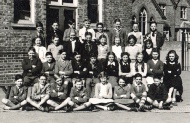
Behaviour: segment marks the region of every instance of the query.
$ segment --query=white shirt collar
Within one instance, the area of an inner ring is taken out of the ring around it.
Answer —
[[[108,61],[108,65],[114,65],[115,67],[115,62],[112,62]]]

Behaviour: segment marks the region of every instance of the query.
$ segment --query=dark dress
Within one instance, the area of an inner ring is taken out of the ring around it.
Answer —
[[[143,60],[146,64],[148,61],[149,60],[153,59],[152,58],[151,52],[149,55],[147,52],[145,48],[142,52],[143,56]]]
[[[180,76],[181,72],[181,67],[180,63],[170,64],[169,62],[165,62],[167,63],[164,63],[164,69],[163,67],[164,71],[164,80],[163,80],[165,84],[168,89],[172,87],[173,87],[178,90],[181,95],[182,95],[183,91],[182,80]],[[171,73],[167,72],[170,71],[171,71]]]
[[[80,61],[78,64],[77,62],[74,58],[71,62],[73,69],[73,71],[79,71],[80,73],[81,74],[75,73],[73,72],[71,76],[73,77],[71,78],[78,78],[76,77],[85,78],[87,73],[87,68],[84,72],[84,68],[86,68],[85,62],[84,61]]]

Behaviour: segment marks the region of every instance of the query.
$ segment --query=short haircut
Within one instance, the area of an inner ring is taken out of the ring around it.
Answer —
[[[157,22],[155,21],[151,21],[150,24],[150,26],[153,24],[157,25]]]
[[[153,52],[157,52],[159,55],[159,50],[157,48],[153,48],[152,50],[152,54]]]
[[[74,54],[74,56],[79,55],[81,55],[81,53],[76,51],[72,54]]]
[[[15,77],[15,81],[20,80],[18,79],[23,79],[23,76],[19,74],[16,74]]]
[[[36,24],[36,29],[38,27],[42,27],[43,29],[43,25],[39,20]]]
[[[103,34],[101,36],[100,34],[99,40],[103,38],[106,38],[107,41],[107,37]]]
[[[136,22],[134,22],[133,25],[137,24],[138,26],[138,23]]]
[[[134,39],[136,45],[137,40],[136,36],[132,35],[131,34],[128,38],[128,44],[130,40],[133,39]]]
[[[83,83],[81,78],[78,77],[77,79],[76,77],[75,84],[78,82],[79,82]]]
[[[55,20],[55,21],[52,22],[52,26],[55,22],[56,23],[59,25],[59,22]]]
[[[91,23],[91,20],[87,18],[86,20],[85,18],[83,22],[87,22],[86,21]]]
[[[71,25],[76,22],[75,21],[74,19],[70,19],[68,22],[69,25]]]
[[[47,75],[44,73],[42,73],[38,76],[39,78],[43,76],[47,79]]]
[[[117,17],[114,21],[114,23],[119,22],[121,23],[121,20],[118,18]]]
[[[162,76],[160,75],[155,75],[154,74],[153,79],[157,79],[161,80]]]
[[[104,71],[102,71],[98,76],[99,78],[103,78],[104,77],[108,78],[108,76],[106,72]]]
[[[104,26],[103,23],[100,22],[96,24],[96,28],[97,27],[100,25],[101,25],[103,29]]]
[[[97,54],[92,52],[90,55],[90,59],[92,57],[96,57],[97,59]]]
[[[136,73],[134,76],[135,78],[140,77],[142,78],[142,75],[140,73]]]
[[[92,37],[92,33],[90,32],[85,32],[85,38],[88,34],[89,35]]]
[[[66,49],[61,49],[60,51],[59,49],[59,54],[62,54],[64,51],[67,55],[67,53]]]
[[[46,52],[45,56],[51,55],[53,58],[53,54],[50,52]]]
[[[35,52],[36,54],[36,51],[34,47],[29,47],[28,52],[31,51]]]

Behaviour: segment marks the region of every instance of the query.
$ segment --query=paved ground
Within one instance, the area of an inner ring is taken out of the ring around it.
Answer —
[[[181,122],[184,123],[189,123],[190,121],[190,113],[159,113],[147,112],[141,113],[143,112],[124,112],[118,111],[108,112],[104,111],[96,112],[88,112],[84,113],[80,112],[74,113],[45,113],[41,112],[35,111],[28,112],[25,111],[21,112],[0,112],[0,123],[15,123],[13,122],[20,123],[55,123],[59,122],[70,123],[99,123],[97,122],[104,123],[152,123],[156,122],[157,123],[177,123]],[[183,81],[184,85],[184,93],[183,97],[184,101],[178,105],[180,106],[189,105],[190,107],[190,80],[189,75],[190,77],[190,72],[183,72],[181,76],[182,76]],[[0,91],[0,97],[2,100],[3,96],[3,92],[1,91]],[[1,103],[0,106],[2,105]]]

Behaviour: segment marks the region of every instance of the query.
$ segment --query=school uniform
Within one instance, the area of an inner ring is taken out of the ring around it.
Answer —
[[[81,43],[83,43],[85,39],[85,33],[88,32],[92,33],[92,40],[95,41],[96,40],[95,33],[94,29],[90,28],[88,29],[84,27],[80,29],[79,32],[79,38]]]
[[[73,70],[73,73],[72,73],[71,77],[74,78],[80,77],[81,78],[85,78],[87,73],[87,70],[85,62],[81,61],[78,63],[74,58],[71,62]],[[74,72],[74,71],[78,71],[81,73],[79,74]],[[85,67],[86,69],[84,72]]]
[[[50,93],[50,86],[51,85],[47,84],[43,87],[40,87],[42,86],[38,83],[34,84],[34,86],[32,87],[32,91],[31,98],[32,99],[36,101],[40,101],[41,99],[41,95],[46,95]]]
[[[70,34],[73,30],[77,35],[77,31],[74,29],[69,28],[65,30],[64,33],[63,37],[63,41],[70,41]]]
[[[117,58],[117,59],[121,59],[121,53],[123,52],[124,48],[122,46],[118,46],[114,45],[112,47],[112,52],[114,52]]]
[[[128,84],[132,84],[133,80],[132,74],[131,76],[132,77],[126,77],[126,73],[127,73],[131,74],[131,69],[129,61],[128,63],[125,63],[121,60],[120,59],[119,66],[119,76],[123,76],[125,79],[126,86]]]
[[[151,55],[152,51],[152,48],[148,49],[144,49],[142,52],[143,56],[143,60],[145,63],[149,62],[147,61],[152,59],[152,53]]]
[[[126,46],[125,48],[125,52],[128,52],[130,55],[130,57],[129,57],[132,61],[133,63],[136,59],[136,56],[138,52],[142,52],[140,48],[138,48],[140,47],[135,44],[134,46]]]
[[[115,38],[114,40],[115,37],[120,37],[121,41],[121,46],[126,46],[127,45],[126,38],[126,30],[125,30],[122,28],[121,28],[118,30],[116,28],[110,29],[109,37],[110,39],[111,47],[114,43]]]
[[[46,62],[46,55],[45,57],[46,53],[46,48],[42,46],[34,46],[35,49],[37,54],[41,61],[41,62],[45,63],[43,62]]]
[[[67,97],[68,93],[68,89],[66,86],[65,87],[63,83],[61,86],[59,86],[56,84],[58,83],[54,83],[50,85],[50,100],[57,101],[55,102],[62,103]],[[59,91],[60,92],[64,94],[59,96],[58,95]]]
[[[51,43],[48,47],[47,51],[52,53],[54,59],[57,60],[58,60],[60,56],[59,52],[61,49],[62,51],[64,47],[62,47],[64,46],[59,44],[57,47],[55,44]]]
[[[22,74],[24,78],[24,83],[22,84],[26,86],[30,86],[32,85],[38,81],[37,78],[37,76],[41,73],[42,67],[42,63],[40,59],[38,58],[33,58],[32,60],[28,58],[24,58],[22,62],[22,64],[23,74]],[[36,65],[36,67],[34,68],[32,68],[32,65]]]
[[[64,45],[67,53],[67,56],[69,56],[69,59],[73,59],[74,57],[74,52],[82,53],[82,47],[81,49],[82,45],[78,39],[76,37],[76,40],[72,41],[70,40],[64,43],[66,44]]]
[[[72,101],[78,105],[80,105],[88,101],[89,100],[88,93],[86,89],[87,88],[82,87],[79,91],[76,87],[72,87],[70,95],[71,101]],[[80,98],[78,100],[74,98],[76,97]]]
[[[48,78],[47,81],[50,83],[54,83],[55,81],[54,77],[55,69],[55,61],[54,61],[50,63],[47,62],[43,63],[42,67],[43,65],[42,69],[42,73],[49,72],[48,76],[47,74]]]
[[[95,84],[100,82],[100,81],[98,77],[98,76],[102,71],[103,70],[102,65],[101,63],[97,61],[95,64],[93,64],[89,62],[87,64],[87,68],[86,83],[86,89],[87,89],[89,93],[89,97],[93,97],[95,94]]]
[[[115,86],[114,90],[114,94],[113,98],[114,96],[114,101],[115,103],[128,104],[135,102],[131,99],[130,98],[131,87],[127,85],[123,87],[119,85],[117,86]],[[127,97],[121,97],[121,95],[125,95]]]
[[[174,64],[167,62],[165,63],[164,64],[163,68],[164,74],[164,78],[163,80],[167,88],[168,89],[172,87],[174,87],[176,89],[182,94],[183,91],[182,80],[180,76],[181,72],[181,67],[180,63],[172,63]],[[170,70],[171,72],[171,73],[169,72]]]
[[[90,58],[90,54],[93,53],[98,55],[98,49],[96,43],[91,41],[89,42],[85,41],[82,45],[82,56],[84,60],[89,60]]]
[[[148,97],[152,100],[154,101],[155,100],[159,101],[157,102],[164,101],[165,102],[166,101],[168,96],[168,92],[164,84],[160,83],[159,85],[154,84],[150,85],[149,90],[147,96]]]
[[[103,64],[104,70],[107,74],[109,78],[108,80],[109,84],[110,82],[113,88],[118,85],[117,80],[118,75],[119,71],[119,65],[117,61],[115,59],[114,62],[110,63],[112,62],[107,61]]]
[[[156,75],[162,76],[163,74],[163,62],[160,60],[154,60],[152,59],[148,61],[147,64],[147,83],[150,84],[154,83],[153,76]],[[151,72],[150,69],[153,69]]]
[[[108,45],[104,45],[103,47],[100,43],[100,45],[98,45],[98,60],[102,63],[105,61],[107,54],[109,51]]]
[[[12,103],[16,104],[20,103],[26,99],[27,95],[27,87],[23,86],[19,88],[15,85],[16,86],[12,86],[10,92],[9,99]],[[18,96],[18,98],[14,98],[14,96]]]

